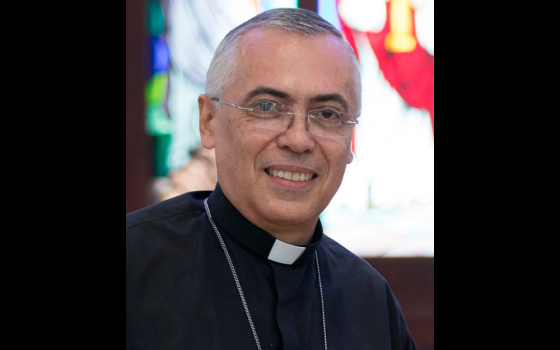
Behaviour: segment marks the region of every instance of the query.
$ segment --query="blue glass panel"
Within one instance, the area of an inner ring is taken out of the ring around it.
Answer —
[[[169,50],[166,42],[164,38],[160,36],[151,38],[152,68],[152,73],[161,72],[166,72],[169,66]]]

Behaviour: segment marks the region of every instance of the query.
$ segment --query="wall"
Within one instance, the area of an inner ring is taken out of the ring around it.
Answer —
[[[412,257],[410,258],[366,258],[365,260],[377,270],[381,275],[385,277],[401,305],[405,318],[419,350],[434,350],[434,258],[420,258]]]
[[[144,87],[146,82],[144,60],[146,51],[144,32],[144,15],[145,5],[143,0],[126,0],[126,7],[126,213],[141,208],[150,203],[149,193],[151,186],[151,161],[149,140],[144,128]]]

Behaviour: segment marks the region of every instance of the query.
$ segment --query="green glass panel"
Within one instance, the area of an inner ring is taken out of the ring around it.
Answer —
[[[155,73],[150,79],[147,84],[145,92],[146,96],[146,104],[149,105],[162,104],[165,99],[167,91],[168,80],[168,76],[166,72],[161,73]]]
[[[157,177],[162,177],[167,175],[169,170],[167,164],[166,160],[168,157],[170,143],[171,139],[171,135],[166,135],[162,136],[153,136],[154,156],[154,175]]]
[[[151,36],[157,36],[163,33],[165,29],[165,23],[163,11],[161,5],[159,1],[150,1],[148,4],[148,18],[147,22],[148,26],[148,31]]]
[[[146,123],[146,129],[148,134],[153,136],[170,135],[173,129],[173,123],[169,118],[163,106],[151,106],[147,108]]]

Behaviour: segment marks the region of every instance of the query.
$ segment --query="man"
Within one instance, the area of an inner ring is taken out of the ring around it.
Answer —
[[[385,280],[368,264],[323,234],[319,216],[339,188],[347,164],[352,161],[351,138],[360,110],[360,84],[359,67],[352,50],[335,28],[312,12],[298,9],[283,9],[264,12],[230,32],[220,45],[208,71],[206,93],[199,97],[201,139],[204,148],[215,148],[218,182],[215,191],[192,192],[127,215],[127,349],[327,349],[415,349],[400,308]]]

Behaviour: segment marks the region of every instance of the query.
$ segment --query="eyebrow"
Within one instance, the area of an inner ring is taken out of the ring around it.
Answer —
[[[344,98],[342,95],[338,94],[334,93],[336,94],[331,94],[319,95],[314,97],[310,99],[310,102],[321,102],[334,101],[339,103],[342,105],[346,112],[348,111],[348,103]]]
[[[262,86],[256,88],[248,93],[244,100],[245,103],[247,103],[254,97],[262,94],[266,94],[274,96],[283,99],[293,100],[292,99],[289,94],[285,93],[285,92],[268,87],[264,87]]]
[[[261,86],[254,89],[248,93],[244,100],[245,103],[248,103],[254,97],[262,94],[266,94],[274,96],[282,99],[293,100],[293,99],[289,94],[279,90],[273,88]],[[331,94],[318,95],[311,98],[309,102],[321,102],[334,101],[340,103],[347,113],[349,104],[342,95],[335,93]]]

